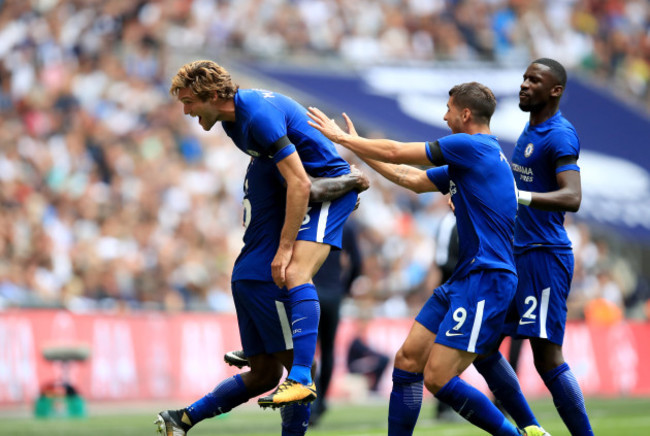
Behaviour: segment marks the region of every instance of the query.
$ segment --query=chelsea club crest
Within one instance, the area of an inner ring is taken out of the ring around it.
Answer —
[[[534,150],[534,147],[532,143],[529,143],[526,147],[524,152],[524,156],[527,158],[530,157]]]

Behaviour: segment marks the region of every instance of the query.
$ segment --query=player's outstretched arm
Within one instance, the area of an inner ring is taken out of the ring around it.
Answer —
[[[370,139],[344,132],[336,123],[317,108],[311,106],[307,114],[311,119],[308,123],[322,133],[329,139],[349,149],[362,158],[368,158],[387,163],[402,164],[432,165],[427,156],[425,142],[417,142],[405,143],[387,139]],[[343,114],[350,132],[354,131],[354,126],[348,115]]]
[[[311,181],[310,201],[317,202],[331,201],[342,196],[352,190],[356,190],[362,192],[368,189],[370,185],[369,179],[363,172],[353,165],[351,165],[351,172],[342,176],[334,177],[328,177],[312,178]]]
[[[417,193],[438,191],[437,186],[430,180],[425,171],[406,165],[399,165],[386,163],[371,159],[363,159],[368,165],[387,179],[394,183]]]

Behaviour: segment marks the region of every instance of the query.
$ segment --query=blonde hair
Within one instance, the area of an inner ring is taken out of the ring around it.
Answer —
[[[233,83],[232,79],[228,71],[213,61],[207,60],[200,60],[186,64],[180,68],[176,74],[172,79],[172,83],[170,89],[170,94],[177,96],[181,89],[188,88],[202,101],[206,101],[216,93],[217,97],[224,99],[232,99],[239,88],[237,84]]]

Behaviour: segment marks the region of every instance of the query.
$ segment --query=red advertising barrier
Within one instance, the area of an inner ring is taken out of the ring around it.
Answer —
[[[196,399],[213,389],[217,383],[236,372],[222,361],[225,351],[241,348],[235,315],[226,315],[187,313],[173,315],[158,313],[115,315],[70,313],[66,311],[37,310],[19,311],[0,312],[0,406],[34,401],[45,384],[62,378],[65,368],[59,363],[46,360],[42,351],[51,345],[84,346],[90,348],[90,356],[86,361],[69,363],[66,375],[83,396],[91,400],[122,400],[172,399],[188,401]],[[650,337],[650,323],[623,323],[610,327],[593,326],[577,323],[568,326],[564,349],[565,355],[586,395],[650,395],[650,366],[642,363],[650,361],[650,341],[642,339]],[[367,340],[370,345],[392,357],[406,336],[412,323],[410,319],[375,319],[366,326]],[[345,397],[346,359],[347,348],[357,331],[355,320],[344,320],[340,326],[337,342],[335,370],[330,394],[334,397]],[[525,345],[519,367],[519,376],[525,395],[533,397],[548,394],[534,368],[530,349]],[[483,390],[487,389],[481,377],[471,368],[462,376]],[[387,369],[380,386],[383,393],[390,391],[390,369]]]

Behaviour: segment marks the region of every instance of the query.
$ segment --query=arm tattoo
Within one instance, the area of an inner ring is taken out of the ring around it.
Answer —
[[[402,183],[410,171],[409,167],[405,165],[399,165],[395,170],[396,183],[400,185],[402,185]]]

